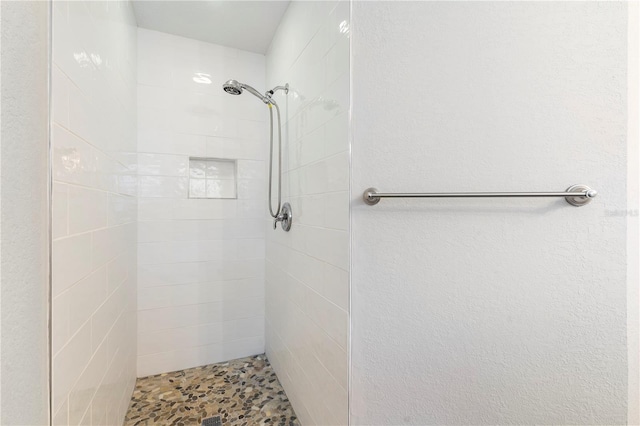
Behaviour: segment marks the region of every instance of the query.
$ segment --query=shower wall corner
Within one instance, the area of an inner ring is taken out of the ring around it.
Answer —
[[[266,278],[266,352],[302,424],[348,425],[349,351],[349,203],[350,160],[349,153],[350,93],[350,1],[318,2],[295,1],[291,3],[280,24],[267,54],[267,87],[287,83],[291,86],[288,95],[277,93],[275,98],[283,112],[283,138],[285,149],[283,161],[283,199],[292,205],[294,222],[290,232],[273,231],[271,221],[267,221]]]

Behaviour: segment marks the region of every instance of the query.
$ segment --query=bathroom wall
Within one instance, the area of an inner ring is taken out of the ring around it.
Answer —
[[[49,425],[48,403],[49,365],[48,336],[49,253],[48,228],[48,51],[49,21],[48,4],[44,2],[0,2],[1,27],[0,74],[0,174],[2,207],[0,215],[1,238],[0,287],[1,310],[0,323],[0,384],[0,425]]]
[[[283,201],[291,202],[294,220],[290,233],[272,229],[272,219],[267,219],[267,253],[266,276],[267,283],[266,324],[267,354],[303,425],[346,425],[348,420],[349,251],[349,2],[291,2],[267,54],[267,87],[290,83],[291,88],[288,95],[278,92],[275,98],[281,107],[283,115],[283,142],[285,153],[283,163]]]
[[[265,86],[264,56],[158,32],[140,29],[138,33],[138,168],[139,172],[138,289],[138,376],[145,376],[264,353],[264,214],[266,206],[265,157],[268,148],[267,129],[268,110],[264,104],[249,94],[233,97],[222,90],[222,83],[231,78],[250,83],[262,91]],[[197,199],[189,197],[189,175],[198,176],[199,170],[189,168],[189,157],[237,159],[237,199]]]
[[[640,212],[640,3],[628,2],[628,48],[627,87],[628,91],[627,106],[628,111],[627,142],[627,210],[637,214],[628,214],[626,224],[627,238],[626,253],[628,261],[627,266],[627,325],[628,381],[628,424],[640,424],[640,260],[640,253],[640,217],[637,212]]]
[[[53,7],[52,126],[53,201],[52,226],[53,241],[52,288],[53,411],[55,424],[119,424],[123,420],[135,381],[136,297],[136,101],[136,25],[130,2],[55,1]]]
[[[353,65],[352,332],[353,364],[351,410],[352,424],[625,424],[627,420],[627,307],[625,235],[626,230],[627,4],[482,2],[353,2]],[[598,198],[585,207],[574,208],[561,199],[497,199],[383,200],[374,208],[361,203],[361,192],[372,185],[383,191],[561,191],[579,182],[599,190]]]

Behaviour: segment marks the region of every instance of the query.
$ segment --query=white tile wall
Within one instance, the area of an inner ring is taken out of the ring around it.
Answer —
[[[77,1],[55,1],[53,12],[53,47],[52,104],[53,126],[53,325],[53,423],[57,425],[86,424],[120,424],[123,420],[135,381],[136,297],[136,126],[136,24],[131,5],[128,1],[93,2]]]
[[[276,98],[285,113],[283,139],[287,149],[283,163],[284,177],[284,199],[291,203],[296,219],[290,233],[267,231],[266,292],[266,347],[267,353],[303,425],[346,425],[348,421],[349,255],[349,22],[349,1],[327,2],[293,1],[281,23],[267,55],[267,79],[269,87],[289,82],[291,89],[287,97],[279,93]]]
[[[138,33],[138,171],[139,175],[138,236],[138,375],[142,376],[192,367],[264,352],[264,217],[266,210],[265,156],[268,146],[268,108],[252,95],[230,96],[221,89],[224,81],[234,78],[265,90],[265,56],[157,32],[141,29]],[[189,199],[189,157],[237,159],[237,199]]]

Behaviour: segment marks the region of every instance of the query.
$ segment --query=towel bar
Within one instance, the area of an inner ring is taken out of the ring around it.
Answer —
[[[494,198],[498,197],[503,198],[511,198],[515,197],[519,198],[528,197],[563,197],[571,205],[578,207],[588,204],[591,200],[597,196],[598,192],[585,185],[572,185],[565,192],[473,192],[451,193],[386,193],[380,192],[375,188],[369,188],[364,191],[363,195],[363,199],[365,203],[372,206],[377,204],[381,198]]]

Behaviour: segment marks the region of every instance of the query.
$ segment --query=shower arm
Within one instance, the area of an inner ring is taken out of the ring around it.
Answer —
[[[272,96],[279,90],[283,90],[287,95],[289,90],[289,85],[288,83],[284,86],[277,86],[272,89],[267,91],[265,94],[265,98],[267,98],[269,102],[275,105],[275,101],[273,99],[272,101]]]

